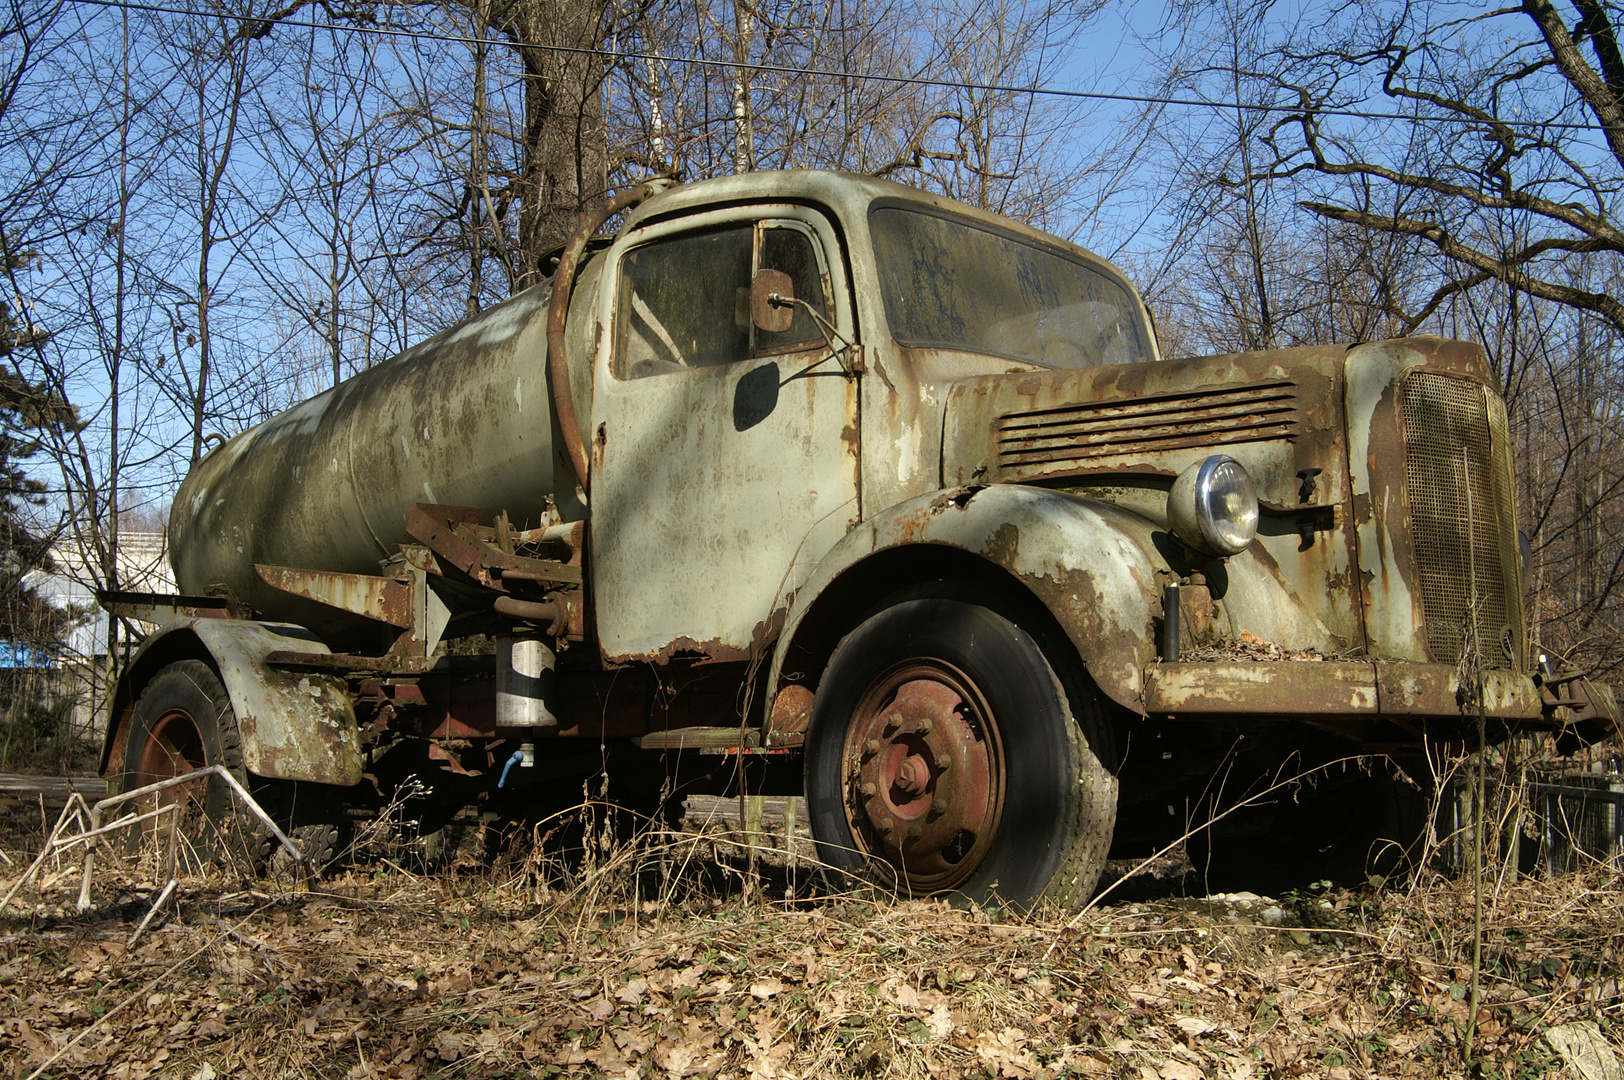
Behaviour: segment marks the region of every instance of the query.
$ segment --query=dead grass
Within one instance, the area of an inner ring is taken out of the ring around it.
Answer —
[[[152,854],[114,859],[96,874],[94,913],[74,915],[78,869],[65,861],[0,915],[0,1072],[11,1076],[484,1077],[516,1076],[761,1077],[1377,1077],[1458,1075],[1470,969],[1472,893],[1468,882],[1433,878],[1411,889],[1110,904],[1075,920],[1066,913],[970,910],[850,894],[791,900],[723,848],[720,875],[710,839],[678,834],[642,846],[588,843],[588,865],[572,873],[518,856],[494,870],[421,875],[379,860],[322,881],[244,881],[217,867],[183,878],[172,905],[130,946],[127,941],[168,877]],[[1624,878],[1600,866],[1567,878],[1501,882],[1487,907],[1483,1000],[1476,1043],[1483,1076],[1556,1076],[1560,1064],[1539,1037],[1551,1025],[1589,1018],[1616,1032],[1624,999]],[[0,840],[15,866],[0,865],[2,887],[38,852],[40,813],[26,808],[10,815]]]

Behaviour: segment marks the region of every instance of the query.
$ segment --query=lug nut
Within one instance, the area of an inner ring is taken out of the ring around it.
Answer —
[[[919,721],[918,728],[921,734],[930,734],[934,729],[935,724],[933,719],[926,717]]]
[[[878,754],[882,748],[882,744],[881,740],[876,738],[866,741],[865,748],[869,754]]]
[[[877,785],[869,780],[860,784],[860,791],[866,796],[872,797],[877,794]]]
[[[899,730],[902,725],[903,719],[900,712],[893,712],[887,716],[885,723],[884,730],[885,735],[890,735]]]
[[[904,835],[907,842],[917,841],[922,835],[923,829],[917,824],[912,824],[907,827]]]
[[[897,772],[897,782],[900,787],[911,795],[916,795],[923,791],[930,778],[929,766],[919,755],[910,755],[899,764]]]
[[[930,815],[934,818],[939,817],[946,813],[948,808],[946,800],[939,797],[932,800],[930,811]]]

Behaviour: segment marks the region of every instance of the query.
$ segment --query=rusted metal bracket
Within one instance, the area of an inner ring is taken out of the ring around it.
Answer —
[[[307,598],[323,605],[402,628],[414,626],[411,584],[392,578],[255,564],[254,570],[268,585],[281,591]]]
[[[500,586],[483,565],[478,550],[454,532],[454,526],[478,521],[481,512],[472,508],[416,504],[409,513],[406,526],[407,534],[420,542],[446,563],[483,586],[500,590]]]
[[[435,555],[480,585],[498,592],[508,591],[504,578],[546,585],[576,586],[582,583],[581,566],[554,560],[535,559],[509,553],[478,535],[474,527],[480,516],[478,509],[417,504],[408,516],[407,533],[428,547]]]
[[[1564,733],[1570,733],[1582,743],[1589,744],[1616,737],[1624,731],[1624,718],[1621,714],[1613,691],[1604,684],[1597,684],[1578,672],[1543,677],[1539,690],[1544,715],[1562,724]]]
[[[283,669],[331,674],[357,673],[414,675],[429,672],[435,667],[436,661],[428,657],[391,654],[381,656],[285,651],[277,651],[266,655],[265,662],[267,666]]]
[[[220,618],[225,619],[242,617],[242,613],[235,610],[231,601],[223,597],[208,597],[126,591],[100,590],[95,593],[99,606],[116,616],[162,625],[180,618]]]
[[[459,526],[454,529],[454,534],[472,545],[479,554],[483,566],[498,570],[502,577],[547,584],[579,585],[583,579],[580,567],[553,560],[534,559],[505,552],[495,545],[482,539],[466,526]]]
[[[1541,681],[1541,690],[1542,698],[1547,708],[1568,708],[1579,712],[1592,706],[1584,691],[1584,676],[1579,673],[1568,673],[1552,676],[1544,676]]]
[[[554,593],[550,599],[542,601],[529,601],[507,596],[498,597],[493,605],[498,614],[543,626],[550,635],[583,640],[584,617],[578,593]]]
[[[547,625],[549,632],[576,640],[584,640],[584,615],[578,595],[583,579],[581,563],[585,524],[580,522],[514,534],[500,517],[496,529],[487,529],[476,525],[482,513],[472,508],[417,504],[408,517],[407,533],[423,544],[429,563],[438,558],[444,567],[453,568],[479,586],[496,594],[491,605],[499,615]],[[506,551],[517,543],[566,545],[571,549],[570,561],[536,559]],[[536,593],[562,589],[543,599]],[[425,641],[426,650],[432,651],[433,641]],[[425,637],[438,640],[438,630]]]

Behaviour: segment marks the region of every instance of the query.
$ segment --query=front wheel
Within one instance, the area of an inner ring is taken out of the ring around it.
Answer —
[[[1102,871],[1114,828],[1117,784],[1110,770],[1107,731],[1093,698],[1069,694],[1033,638],[992,609],[956,600],[931,598],[897,603],[864,622],[838,645],[817,691],[807,743],[806,786],[813,833],[824,863],[912,896],[949,893],[976,902],[996,900],[1025,905],[1044,897],[1071,906],[1089,898]]]

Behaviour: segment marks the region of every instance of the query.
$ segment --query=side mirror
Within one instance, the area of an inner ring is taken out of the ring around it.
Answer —
[[[750,307],[752,321],[758,330],[773,333],[783,333],[790,329],[794,315],[794,293],[792,280],[787,273],[777,270],[763,268],[754,276],[750,291]]]

